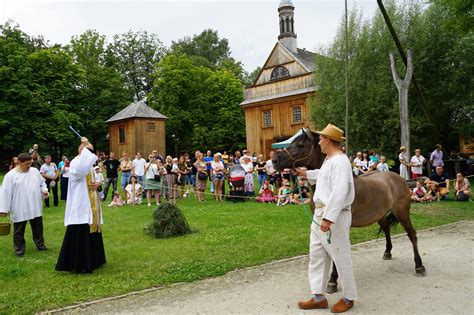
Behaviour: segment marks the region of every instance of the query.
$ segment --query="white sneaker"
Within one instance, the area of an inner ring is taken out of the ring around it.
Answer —
[[[147,206],[150,207],[151,205],[151,203],[148,203]]]

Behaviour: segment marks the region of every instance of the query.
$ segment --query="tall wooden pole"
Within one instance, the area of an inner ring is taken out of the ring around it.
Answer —
[[[390,55],[390,61],[392,74],[394,81],[399,93],[399,106],[401,129],[401,146],[405,146],[407,150],[409,159],[410,153],[410,131],[409,127],[408,106],[408,93],[411,80],[413,73],[412,53],[411,50],[408,50],[407,67],[405,78],[401,80],[397,72],[394,57],[392,53]],[[410,161],[405,161],[408,163]]]
[[[348,71],[348,65],[349,67],[348,60],[348,17],[347,0],[345,0],[345,139],[346,137],[345,144],[346,154],[349,154],[349,137],[348,126],[349,106],[349,98]]]
[[[396,46],[399,53],[406,67],[407,65],[407,58],[405,54],[401,44],[384,6],[382,0],[377,0],[378,5],[380,9],[384,19],[388,27]],[[433,120],[429,111],[428,106],[421,89],[417,83],[415,75],[413,74],[412,79],[415,90],[418,96],[421,101],[422,108],[426,117],[432,128],[433,133],[439,138],[439,131],[433,123]]]

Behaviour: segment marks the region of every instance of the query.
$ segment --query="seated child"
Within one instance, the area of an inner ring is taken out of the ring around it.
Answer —
[[[287,179],[283,179],[283,183],[282,187],[280,187],[278,194],[277,206],[283,206],[289,203],[290,201],[290,193],[291,195],[290,183]]]
[[[425,188],[423,187],[422,182],[421,180],[417,180],[416,185],[417,186],[413,189],[411,199],[416,202],[426,202],[427,200],[427,192]]]
[[[137,182],[136,176],[131,176],[129,184],[127,185],[125,189],[127,198],[127,204],[141,204],[142,202],[142,189],[141,185]]]
[[[262,203],[270,203],[275,202],[277,198],[274,195],[274,193],[268,181],[265,181],[262,186],[259,192],[259,196],[257,198],[256,196],[256,201]]]
[[[109,207],[118,206],[116,207],[121,207],[124,203],[121,197],[119,192],[117,190],[114,194],[114,197],[112,201],[109,205]]]
[[[440,201],[441,199],[441,195],[438,188],[438,183],[434,181],[429,180],[428,179],[426,184],[428,188],[429,187],[427,195],[426,201]]]
[[[305,182],[301,177],[299,180],[299,185],[300,189],[298,189],[298,185],[295,185],[295,187],[292,193],[290,203],[297,204],[309,204],[312,196],[310,192],[308,187],[305,186]],[[300,192],[301,190],[301,194],[300,196]]]

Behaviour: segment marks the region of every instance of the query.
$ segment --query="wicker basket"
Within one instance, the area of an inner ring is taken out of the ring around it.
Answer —
[[[11,227],[11,223],[9,222],[0,222],[0,236],[5,236],[10,234]]]

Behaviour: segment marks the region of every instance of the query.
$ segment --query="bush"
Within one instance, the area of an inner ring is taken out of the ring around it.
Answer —
[[[176,205],[168,203],[159,205],[153,214],[153,221],[145,230],[146,233],[156,238],[167,238],[167,237],[183,235],[192,232],[184,216],[181,211]]]

